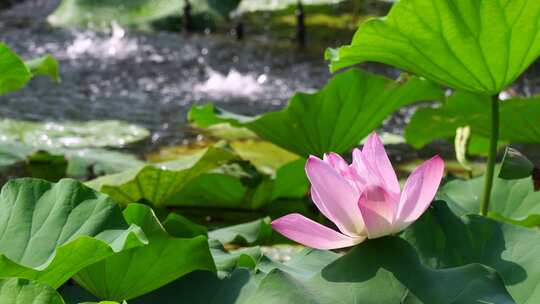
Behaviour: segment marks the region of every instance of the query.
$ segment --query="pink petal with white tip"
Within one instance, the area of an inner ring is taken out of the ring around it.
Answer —
[[[357,237],[355,238],[347,236],[311,220],[299,214],[293,213],[277,219],[272,222],[272,228],[286,237],[306,246],[324,250],[342,248],[352,246],[361,242],[366,238],[364,237]]]
[[[308,159],[305,170],[312,185],[312,197],[319,210],[330,220],[336,224],[340,231],[350,236],[360,236],[363,231],[364,227],[361,215],[357,206],[357,202],[359,198],[359,193],[352,185],[331,166],[322,160],[312,156]]]
[[[415,169],[408,179],[405,185],[400,199],[396,221],[396,232],[401,231],[413,222],[417,220],[425,211],[431,203],[435,196],[441,181],[444,174],[444,161],[438,156],[436,156],[425,162]]]
[[[385,189],[392,194],[400,194],[400,186],[397,177],[383,145],[377,133],[373,132],[368,138],[364,144],[362,151],[366,165],[370,168],[373,173],[377,175]]]
[[[331,152],[329,153],[325,153],[323,159],[323,160],[331,166],[343,176],[347,176],[351,175],[349,173],[350,169],[348,164],[340,155],[336,153]]]

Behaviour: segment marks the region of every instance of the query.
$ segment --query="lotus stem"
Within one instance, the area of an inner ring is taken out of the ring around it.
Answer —
[[[497,148],[499,133],[499,102],[498,95],[494,95],[491,99],[491,130],[489,150],[488,155],[487,166],[485,175],[484,188],[483,194],[481,202],[480,214],[486,216],[489,209],[494,176],[494,169],[496,161],[497,153]]]

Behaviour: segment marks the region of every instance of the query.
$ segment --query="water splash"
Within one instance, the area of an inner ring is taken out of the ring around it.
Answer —
[[[207,71],[209,77],[203,84],[198,84],[193,88],[197,92],[205,93],[212,97],[217,97],[225,95],[241,97],[251,97],[262,94],[264,90],[263,85],[267,80],[267,74],[262,74],[258,76],[254,74],[243,74],[234,69],[229,70],[227,75],[222,74],[209,68]]]
[[[138,50],[138,42],[134,39],[126,38],[126,32],[117,22],[113,21],[111,24],[110,36],[105,38],[98,36],[95,32],[89,31],[79,32],[75,33],[75,38],[72,44],[68,46],[66,52],[68,57],[72,59],[78,58],[84,55],[89,55],[101,58],[112,58],[123,59],[128,57]]]

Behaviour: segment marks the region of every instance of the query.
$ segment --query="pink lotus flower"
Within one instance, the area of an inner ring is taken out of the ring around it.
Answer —
[[[444,161],[437,155],[416,168],[409,177],[402,191],[395,173],[377,133],[371,133],[361,152],[358,148],[353,151],[353,161],[351,166],[336,153],[325,154],[323,160],[313,156],[308,159],[305,169],[312,186],[311,191],[312,199],[321,213],[336,225],[340,232],[329,228],[298,214],[289,214],[272,222],[272,227],[281,234],[303,245],[319,249],[335,249],[356,245],[367,238],[372,239],[400,232],[420,217],[432,202],[444,173]]]

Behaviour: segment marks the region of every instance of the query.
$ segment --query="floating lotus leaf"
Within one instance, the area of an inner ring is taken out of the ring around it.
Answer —
[[[24,178],[10,181],[2,189],[0,196],[0,260],[0,278],[17,277],[33,280],[57,288],[82,268],[99,261],[115,253],[147,243],[146,237],[139,227],[125,223],[118,205],[107,196],[93,190],[74,180],[64,179],[55,184],[37,179]]]

